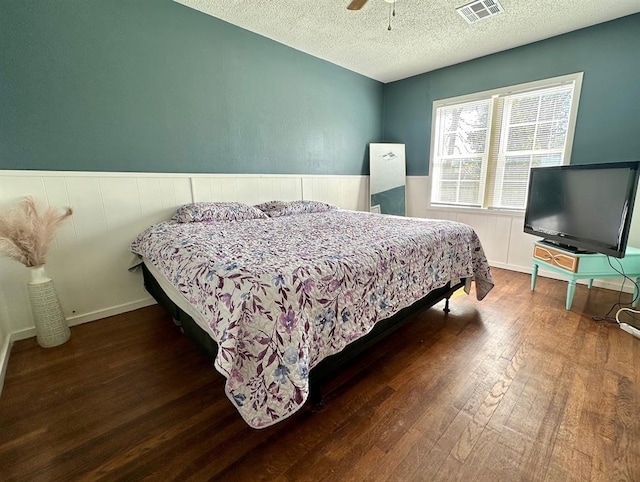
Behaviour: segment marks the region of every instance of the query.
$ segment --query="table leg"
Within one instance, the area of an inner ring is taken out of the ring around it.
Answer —
[[[534,291],[535,289],[537,278],[538,270],[539,266],[538,265],[534,263],[531,277],[531,290]]]
[[[570,310],[575,292],[576,284],[576,280],[569,280],[568,282],[567,293],[566,306],[566,310]]]
[[[632,306],[633,308],[637,308],[638,305],[640,300],[639,286],[638,285],[640,282],[640,277],[637,277],[635,280],[634,292]]]
[[[594,281],[593,279],[589,279],[588,286],[589,291],[591,289],[593,285],[593,281]]]

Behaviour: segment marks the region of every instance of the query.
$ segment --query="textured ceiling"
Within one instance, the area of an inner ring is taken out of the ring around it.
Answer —
[[[505,12],[470,25],[455,11],[457,7],[466,4],[469,0],[396,0],[396,16],[392,20],[392,30],[388,32],[389,4],[382,0],[370,0],[360,11],[350,11],[346,8],[351,0],[174,0],[180,3],[309,54],[386,83],[536,41],[631,14],[640,12],[640,0],[499,0]]]

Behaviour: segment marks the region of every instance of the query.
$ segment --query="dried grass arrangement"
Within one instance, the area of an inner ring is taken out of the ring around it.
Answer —
[[[0,213],[0,253],[18,261],[28,267],[40,266],[45,264],[48,250],[53,239],[56,228],[67,218],[72,215],[72,210],[69,206],[63,209],[48,207],[41,210],[31,196],[27,196],[16,206]]]

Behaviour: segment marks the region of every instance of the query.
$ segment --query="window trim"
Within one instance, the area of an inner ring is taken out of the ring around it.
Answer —
[[[487,99],[493,99],[495,108],[495,101],[500,97],[522,94],[532,91],[560,86],[573,83],[574,87],[571,110],[569,116],[569,124],[563,158],[563,165],[571,163],[571,158],[577,118],[582,83],[584,72],[575,73],[508,86],[444,99],[433,100],[432,109],[431,130],[429,160],[429,190],[427,202],[427,209],[469,210],[487,212],[507,211],[511,213],[524,212],[524,209],[512,209],[488,208],[484,206],[476,206],[436,203],[432,205],[431,194],[433,189],[434,155],[436,147],[437,109],[443,107]],[[487,192],[485,187],[484,196],[486,200]],[[491,121],[493,128],[493,115]]]

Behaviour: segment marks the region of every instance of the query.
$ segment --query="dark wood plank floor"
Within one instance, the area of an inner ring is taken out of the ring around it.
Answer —
[[[592,321],[592,316],[604,315],[619,298],[615,292],[578,286],[572,312],[564,310],[566,283],[540,278],[535,294],[529,291],[529,275],[494,269],[497,287],[482,303],[471,296],[454,296],[450,315],[442,314],[442,304],[419,315],[375,350],[359,358],[321,412],[305,409],[281,424],[260,431],[248,428],[223,393],[223,380],[157,306],[72,328],[72,340],[59,348],[40,349],[34,339],[18,342],[13,347],[0,406],[0,480],[278,480],[432,480],[491,481],[640,480],[640,340],[607,323]]]

